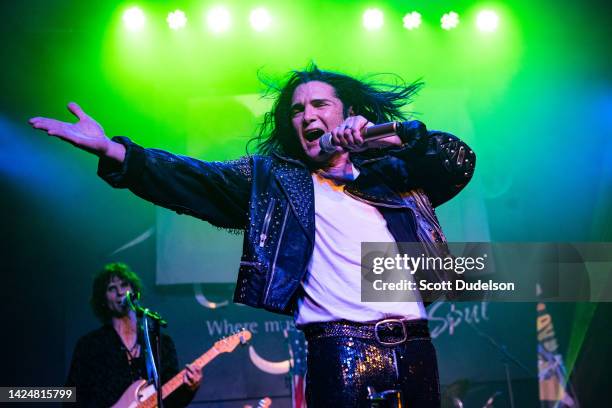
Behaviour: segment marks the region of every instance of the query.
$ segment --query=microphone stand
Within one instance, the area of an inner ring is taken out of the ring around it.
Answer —
[[[162,318],[160,314],[140,305],[137,298],[133,299],[134,295],[128,292],[126,298],[130,308],[136,312],[136,316],[141,319],[144,327],[144,335],[146,354],[146,359],[151,363],[147,367],[151,372],[150,374],[153,378],[154,386],[157,392],[157,408],[163,408],[163,399],[161,387],[161,379],[157,367],[161,368],[161,327],[167,327],[167,322]],[[153,322],[153,327],[155,338],[155,344],[156,354],[153,353],[149,334],[149,329],[148,322],[150,318]]]
[[[484,338],[500,352],[502,356],[501,360],[505,369],[505,374],[508,390],[511,408],[515,408],[514,399],[509,367],[509,362],[513,363],[531,376],[533,373],[523,364],[508,352],[507,346],[499,343],[492,337],[478,328],[471,322],[466,321],[471,328],[480,336]]]

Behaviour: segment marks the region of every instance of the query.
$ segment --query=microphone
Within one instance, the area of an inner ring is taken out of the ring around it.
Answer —
[[[131,310],[136,310],[136,307],[139,306],[140,293],[134,293],[130,291],[127,291],[125,296],[122,300],[121,305],[124,306],[128,306]]]
[[[134,293],[130,291],[126,291],[126,296],[122,299],[121,304],[126,305],[132,310],[136,313],[137,317],[141,317],[145,316],[150,318],[157,322],[162,327],[167,327],[167,323],[158,313],[151,310],[142,306],[139,302],[140,298],[140,292]]]
[[[402,129],[402,123],[395,121],[371,126],[363,129],[361,135],[365,142],[368,142],[392,136],[397,136]],[[331,153],[335,151],[336,147],[333,142],[331,133],[325,133],[319,140],[321,151],[325,153]]]

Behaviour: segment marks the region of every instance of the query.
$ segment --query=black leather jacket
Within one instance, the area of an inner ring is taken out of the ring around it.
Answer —
[[[315,234],[314,193],[311,173],[300,161],[280,156],[247,156],[234,161],[220,162],[205,162],[155,149],[144,149],[121,136],[114,140],[127,146],[126,158],[122,165],[102,158],[97,173],[114,187],[128,188],[140,197],[181,214],[189,214],[219,227],[244,230],[243,250],[234,301],[278,313],[293,314],[302,281],[313,251]],[[401,147],[373,150],[351,156],[352,163],[361,171],[359,177],[347,185],[345,192],[354,198],[374,205],[384,217],[391,233],[397,242],[411,241],[415,236],[429,252],[438,255],[443,251],[445,240],[433,208],[454,197],[472,179],[475,163],[475,155],[466,144],[448,133],[428,131],[420,121],[405,122]]]

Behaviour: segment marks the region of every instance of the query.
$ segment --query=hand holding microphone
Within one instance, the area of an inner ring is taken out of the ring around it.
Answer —
[[[387,139],[385,145],[401,145],[401,140],[397,133],[402,123],[396,122],[392,122],[376,125],[368,121],[363,116],[351,116],[341,125],[329,132],[324,134],[319,140],[322,153],[332,153],[339,150],[356,152],[365,150],[372,147],[371,142],[382,139]]]

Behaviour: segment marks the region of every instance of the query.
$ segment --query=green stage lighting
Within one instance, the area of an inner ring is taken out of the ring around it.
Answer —
[[[250,23],[254,30],[259,31],[263,31],[267,29],[270,25],[272,20],[270,15],[267,9],[261,7],[253,10],[250,14]]]
[[[406,14],[403,19],[403,25],[406,29],[411,30],[418,28],[421,24],[422,20],[421,14],[415,11],[412,12],[407,14]]]
[[[451,11],[451,12],[446,13],[442,16],[441,21],[441,27],[446,30],[450,30],[455,28],[458,26],[459,22],[459,15],[455,12]]]
[[[477,28],[481,31],[486,32],[492,32],[496,30],[498,26],[499,20],[497,13],[491,10],[483,10],[478,13],[476,21]]]
[[[146,18],[142,10],[138,7],[131,7],[124,12],[122,18],[124,24],[127,29],[131,31],[140,31],[144,27]]]
[[[186,26],[187,20],[185,13],[179,9],[169,13],[166,20],[168,24],[171,29],[176,30],[180,29]]]
[[[383,13],[380,9],[372,8],[373,9],[368,9],[364,12],[363,17],[363,23],[364,27],[368,30],[375,30],[379,29],[383,26],[384,22],[384,17]]]
[[[227,8],[222,6],[218,6],[211,9],[207,14],[207,23],[211,31],[215,33],[221,33],[226,31],[230,28],[231,24],[231,16]]]

